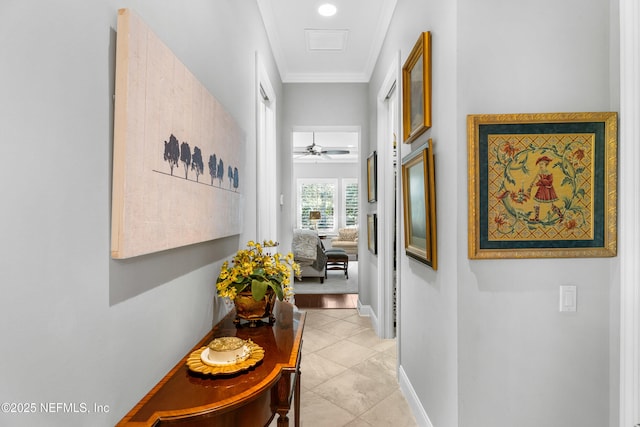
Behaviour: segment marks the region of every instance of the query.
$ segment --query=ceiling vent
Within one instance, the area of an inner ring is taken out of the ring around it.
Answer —
[[[335,52],[343,52],[346,48],[346,43],[349,30],[337,30],[315,29],[305,29],[306,45],[307,51],[312,52],[326,51]]]

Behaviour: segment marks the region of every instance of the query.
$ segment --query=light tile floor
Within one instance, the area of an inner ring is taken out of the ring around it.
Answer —
[[[396,371],[396,339],[380,340],[373,331],[369,317],[360,317],[355,309],[305,309],[307,314],[303,338],[301,369],[301,425],[305,427],[377,427],[381,426],[408,427],[417,425],[399,388]],[[292,410],[289,415],[290,425],[293,426],[294,415]],[[277,426],[277,417],[270,425]]]

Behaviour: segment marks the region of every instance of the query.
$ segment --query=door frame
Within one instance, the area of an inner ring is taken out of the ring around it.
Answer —
[[[377,95],[377,145],[378,159],[377,166],[378,180],[378,207],[379,211],[377,217],[378,237],[377,302],[377,335],[382,338],[394,338],[398,333],[399,323],[393,314],[393,284],[400,282],[400,272],[398,268],[394,281],[394,252],[398,253],[396,247],[399,241],[397,234],[397,228],[398,220],[392,220],[396,215],[398,200],[396,196],[397,190],[394,180],[394,148],[388,139],[391,134],[400,135],[399,127],[401,114],[399,91],[401,70],[400,57],[399,51],[394,57]],[[390,113],[387,97],[393,90],[396,101],[395,119],[391,124],[389,118]],[[399,290],[396,288],[396,313],[400,311],[399,300]]]
[[[640,182],[640,170],[638,166],[640,155],[640,86],[640,9],[637,0],[620,0],[620,112],[619,145],[620,196],[619,201],[620,215],[619,242],[620,260],[620,427],[640,426],[640,291],[638,287],[640,280],[640,268],[638,261],[640,257],[640,196],[637,191],[637,187]]]
[[[278,161],[276,140],[277,136],[277,102],[276,95],[265,67],[258,53],[256,52],[256,190],[256,236],[258,241],[269,240],[278,241],[279,237],[278,222],[277,171],[276,162]]]

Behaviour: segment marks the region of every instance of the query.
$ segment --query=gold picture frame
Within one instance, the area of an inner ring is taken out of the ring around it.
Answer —
[[[435,171],[432,139],[429,139],[425,145],[403,158],[402,167],[403,202],[404,214],[404,247],[407,255],[424,263],[437,270],[437,253]]]
[[[422,32],[413,48],[402,69],[403,142],[409,144],[432,126],[431,106],[431,32]]]
[[[368,202],[372,203],[377,201],[377,154],[374,150],[367,158],[367,186]]]
[[[468,253],[470,259],[511,258],[609,257],[616,255],[617,163],[617,112],[597,112],[593,113],[565,113],[469,115],[467,119],[468,140],[469,242]]]
[[[369,251],[373,254],[377,254],[377,214],[367,214],[367,235],[368,247]]]

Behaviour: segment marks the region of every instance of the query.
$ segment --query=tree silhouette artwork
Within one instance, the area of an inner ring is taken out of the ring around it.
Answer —
[[[190,169],[196,173],[195,182],[199,182],[200,175],[204,175],[204,159],[208,158],[207,166],[210,179],[210,185],[214,187],[214,181],[218,179],[218,187],[222,189],[223,182],[226,174],[229,183],[227,188],[223,189],[230,191],[238,191],[239,185],[239,172],[238,168],[231,165],[225,166],[223,159],[219,157],[214,153],[210,155],[197,146],[194,146],[192,150],[188,142],[181,142],[174,134],[170,134],[168,141],[164,140],[164,161],[168,162],[173,177],[174,168],[179,167],[179,162],[182,162],[185,169],[185,180],[189,181],[188,174]]]
[[[174,167],[177,167],[180,156],[180,152],[178,139],[172,134],[171,134],[168,142],[164,140],[164,161],[168,161],[171,172],[172,176]]]
[[[198,182],[199,176],[199,175],[203,173],[203,166],[204,168],[203,162],[202,155],[201,151],[199,147],[195,146],[193,152],[191,169],[195,171],[196,173],[196,182]]]
[[[224,164],[222,159],[220,159],[218,164],[217,171],[217,177],[219,181],[219,186],[221,186],[222,181],[224,177]]]
[[[237,168],[238,167],[234,167],[233,174],[233,189],[237,191],[239,184],[239,172]]]
[[[213,185],[213,181],[217,176],[216,170],[217,166],[217,159],[215,154],[214,154],[209,157],[208,167],[209,165],[209,173],[211,177],[211,185]]]
[[[191,151],[188,143],[184,142],[183,142],[180,147],[180,160],[183,162],[185,170],[185,179],[189,178],[188,177],[188,170],[191,163]]]

